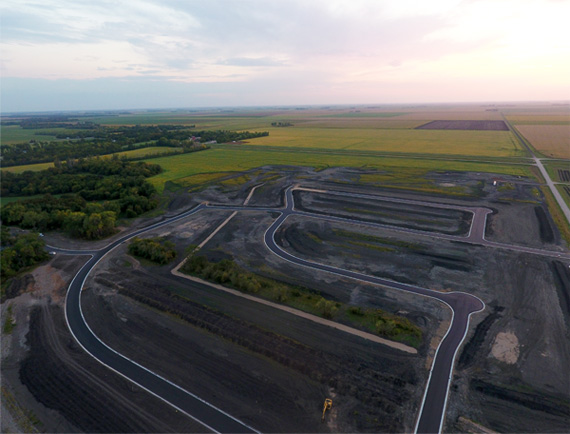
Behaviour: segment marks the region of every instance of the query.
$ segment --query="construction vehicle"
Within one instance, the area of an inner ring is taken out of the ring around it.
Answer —
[[[326,398],[324,402],[324,404],[322,416],[321,422],[324,422],[325,420],[325,415],[326,411],[331,409],[332,407],[332,400],[328,398]]]

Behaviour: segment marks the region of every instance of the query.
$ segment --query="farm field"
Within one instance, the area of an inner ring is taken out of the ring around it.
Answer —
[[[54,163],[48,162],[50,163],[41,163],[25,165],[18,166],[2,167],[3,172],[4,171],[8,171],[14,173],[21,173],[28,170],[35,171],[45,170],[49,168],[54,167]]]
[[[175,147],[150,147],[146,148],[143,148],[117,153],[118,157],[137,158],[142,158],[154,155],[164,154],[164,153],[177,151],[182,149]],[[28,170],[35,171],[45,170],[49,168],[53,167],[53,163],[40,163],[27,165],[3,167],[2,170],[3,170],[15,173],[21,173]],[[108,154],[106,155],[100,156],[100,158],[110,158],[113,154]]]
[[[522,149],[509,131],[452,131],[430,130],[396,129],[368,129],[292,128],[271,129],[269,136],[253,140],[249,144],[263,146],[302,147],[393,152],[480,156],[503,157],[525,156],[526,152]]]
[[[315,168],[319,170],[329,167],[352,167],[391,170],[398,171],[412,167],[416,170],[424,171],[437,170],[467,171],[501,173],[522,176],[531,176],[528,166],[522,165],[507,165],[484,163],[432,160],[427,159],[411,160],[403,158],[379,158],[375,156],[356,156],[316,153],[301,153],[282,151],[244,150],[237,147],[233,149],[213,147],[213,149],[195,153],[150,159],[146,161],[161,165],[164,172],[148,180],[161,192],[166,182],[180,182],[189,187],[190,176],[200,174],[224,172],[237,172],[247,170],[266,165],[296,165]]]
[[[53,140],[54,138],[53,134],[40,134],[43,132],[50,132],[57,131],[57,129],[24,129],[17,125],[2,125],[0,128],[0,136],[2,144],[12,144],[26,142],[33,140],[37,140],[41,141],[48,140]]]
[[[432,121],[415,128],[417,129],[428,130],[460,130],[467,131],[465,130],[480,131],[508,131],[508,128],[504,121],[490,120],[451,120],[445,121],[441,120],[439,121]]]
[[[519,131],[531,144],[537,151],[548,157],[570,159],[570,124],[566,125],[519,125],[516,127]]]

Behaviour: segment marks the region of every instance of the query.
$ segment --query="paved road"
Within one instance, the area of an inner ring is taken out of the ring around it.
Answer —
[[[470,315],[483,309],[485,304],[475,296],[459,292],[443,293],[312,262],[294,256],[280,248],[275,241],[275,234],[283,222],[291,215],[296,215],[369,225],[439,238],[457,240],[537,254],[570,258],[567,254],[489,242],[484,239],[486,217],[490,210],[483,208],[468,208],[474,215],[469,235],[465,237],[431,233],[329,216],[295,211],[291,186],[285,192],[285,208],[256,207],[202,204],[191,210],[121,237],[100,251],[68,250],[49,246],[50,250],[64,254],[83,255],[87,254],[92,256],[75,277],[70,285],[67,296],[65,310],[67,322],[73,336],[86,351],[102,363],[178,409],[204,425],[207,429],[217,432],[257,432],[256,430],[173,383],[155,374],[133,361],[126,358],[110,348],[97,338],[86,323],[81,310],[80,297],[84,282],[92,269],[105,255],[127,240],[146,232],[186,218],[206,208],[237,211],[280,212],[279,216],[265,233],[264,240],[270,250],[282,258],[298,265],[329,272],[342,276],[434,298],[446,303],[453,311],[452,324],[437,350],[416,427],[416,432],[439,432],[443,421],[451,375],[457,351],[467,332]],[[468,209],[449,205],[438,205],[442,208]],[[426,206],[434,206],[431,202],[413,201]],[[347,194],[340,191],[332,194]]]
[[[199,211],[205,207],[201,205],[189,211],[127,235],[115,241],[105,248],[93,254],[91,259],[86,263],[74,278],[69,287],[65,307],[66,319],[71,332],[80,345],[91,355],[103,364],[186,414],[193,419],[203,424],[206,429],[213,432],[244,433],[257,432],[256,430],[173,383],[163,378],[113,350],[97,338],[86,323],[81,308],[80,298],[83,285],[92,268],[108,253],[122,243],[135,236],[185,218]]]
[[[314,262],[299,258],[285,251],[276,243],[275,238],[276,233],[285,220],[291,215],[297,213],[293,210],[294,204],[291,188],[286,191],[286,207],[276,221],[269,227],[264,236],[264,242],[271,251],[283,259],[298,265],[331,273],[356,280],[380,285],[420,295],[437,299],[447,304],[453,311],[452,323],[446,335],[440,344],[434,359],[416,428],[416,432],[423,433],[435,433],[440,432],[445,410],[452,369],[457,351],[466,334],[471,314],[483,310],[485,306],[481,299],[469,294],[458,292],[442,293],[428,289],[367,275]]]

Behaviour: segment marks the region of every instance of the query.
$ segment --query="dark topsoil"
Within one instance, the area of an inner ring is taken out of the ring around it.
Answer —
[[[410,429],[422,388],[423,374],[416,371],[422,359],[359,339],[297,317],[170,275],[166,267],[152,267],[151,271],[135,266],[126,270],[121,260],[110,259],[104,263],[84,294],[83,302],[87,320],[96,333],[109,345],[263,432],[367,431],[380,432],[401,432]],[[334,406],[326,425],[320,423],[321,406],[326,397],[333,398]],[[173,315],[169,317],[144,308],[131,300]]]
[[[244,268],[292,283],[308,286],[333,298],[364,306],[377,307],[409,316],[426,330],[426,340],[418,356],[410,356],[280,312],[170,275],[170,266],[158,267],[129,259],[124,245],[100,263],[83,295],[83,308],[89,324],[106,343],[264,432],[412,431],[427,377],[426,356],[433,353],[428,344],[441,321],[449,318],[447,309],[436,302],[369,285],[363,285],[293,266],[271,255],[260,240],[273,217],[263,213],[238,215],[208,243],[204,252],[213,257],[235,257]],[[429,276],[435,283],[439,272],[442,281],[464,280],[471,292],[483,298],[489,307],[483,314],[474,316],[464,351],[458,355],[459,364],[449,398],[445,431],[454,431],[457,418],[462,415],[501,432],[562,432],[569,426],[567,372],[570,361],[568,337],[568,264],[521,254],[494,251],[485,262],[483,253],[469,256],[469,250],[463,250],[470,271],[453,269],[454,261],[435,266]],[[60,301],[48,299],[30,312],[29,348],[21,365],[3,363],[3,382],[14,389],[19,377],[39,401],[65,417],[67,424],[45,412],[41,418],[47,431],[126,432],[200,432],[204,428],[107,369],[79,350],[67,331]],[[507,176],[516,188],[498,192],[489,174],[457,174],[451,172],[434,175],[436,182],[482,184],[481,196],[462,198],[428,195],[434,201],[492,207],[495,211],[489,222],[487,236],[497,241],[560,249],[560,237],[549,216],[535,209],[544,207],[532,194],[533,183]],[[294,181],[318,188],[323,182],[345,189],[358,170],[331,169],[319,173],[293,167],[280,178],[267,181],[252,197],[251,205],[280,205],[284,188]],[[148,236],[168,236],[182,255],[186,246],[202,241],[223,217],[205,214]],[[498,332],[514,332],[520,343],[520,356],[515,364],[500,363],[490,353]],[[168,211],[174,214],[203,200],[222,201],[227,188],[210,187],[196,196],[184,196]],[[257,180],[253,179],[229,192],[227,202],[241,204]],[[427,196],[357,185],[356,191],[421,199]],[[324,425],[320,423],[322,403],[327,396],[335,401]],[[394,273],[397,268],[412,270],[403,262],[383,271]],[[422,275],[403,271],[412,280]],[[24,281],[14,286],[25,288],[31,283]],[[63,255],[55,260],[65,264]],[[358,260],[366,264],[367,255]]]
[[[466,130],[489,131],[508,131],[508,127],[504,121],[500,120],[439,120],[429,122],[418,127],[415,128],[418,129],[453,130]]]

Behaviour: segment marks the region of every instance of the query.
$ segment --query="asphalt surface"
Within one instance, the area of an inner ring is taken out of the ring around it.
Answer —
[[[483,310],[485,306],[480,299],[470,294],[458,292],[443,293],[416,286],[367,275],[305,260],[292,255],[285,251],[276,243],[275,238],[276,233],[285,220],[291,215],[296,213],[293,209],[293,203],[292,189],[287,189],[286,194],[286,207],[278,219],[269,227],[264,236],[265,245],[275,254],[283,259],[298,265],[331,273],[356,280],[380,285],[420,295],[437,299],[449,305],[453,312],[452,324],[437,350],[428,382],[416,428],[417,433],[439,433],[442,425],[450,379],[456,353],[466,334],[471,314]]]
[[[81,310],[80,297],[84,282],[92,268],[108,253],[125,241],[143,233],[185,218],[203,209],[203,204],[190,211],[134,232],[117,240],[105,248],[93,254],[91,259],[86,263],[74,278],[68,289],[65,308],[66,317],[69,329],[80,345],[91,355],[100,362],[161,399],[169,403],[195,420],[203,424],[207,431],[234,433],[249,433],[257,431],[240,421],[196,396],[123,356],[106,345],[97,338],[86,323]]]
[[[269,250],[283,259],[297,265],[328,272],[341,276],[433,298],[445,303],[452,309],[453,317],[451,326],[437,349],[417,421],[416,432],[421,433],[440,432],[443,421],[455,357],[468,329],[470,315],[484,309],[485,305],[480,299],[470,294],[459,292],[443,293],[420,287],[371,276],[318,263],[299,258],[281,249],[275,241],[276,232],[290,215],[299,215],[314,218],[348,222],[445,239],[450,239],[541,255],[570,258],[570,254],[489,242],[484,239],[486,218],[490,210],[486,208],[470,208],[426,202],[386,198],[382,200],[443,208],[467,210],[474,214],[468,236],[455,236],[358,221],[359,220],[295,211],[292,186],[285,191],[285,208],[277,208],[202,204],[190,210],[119,238],[103,249],[96,251],[60,249],[49,245],[48,250],[61,254],[86,255],[92,256],[75,277],[69,287],[65,305],[66,318],[71,332],[80,345],[91,355],[105,365],[204,425],[206,429],[216,432],[241,433],[258,431],[246,424],[113,350],[97,338],[86,323],[81,310],[80,297],[84,282],[92,269],[106,254],[133,237],[186,218],[206,208],[213,209],[243,211],[279,212],[281,214],[265,232],[264,241]],[[322,192],[326,194],[350,194],[345,192]],[[360,195],[370,199],[378,197],[368,195]]]

